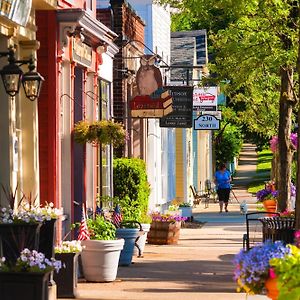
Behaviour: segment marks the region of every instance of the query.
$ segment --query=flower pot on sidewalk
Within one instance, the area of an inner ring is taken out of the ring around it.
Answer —
[[[118,239],[114,240],[88,240],[82,241],[82,245],[84,248],[81,254],[83,270],[84,276],[87,281],[98,282],[108,282],[113,281],[116,279],[120,254],[120,253],[123,248],[124,244],[124,239]]]
[[[277,279],[275,278],[268,278],[265,283],[265,286],[267,290],[267,294],[268,298],[272,299],[273,300],[277,300],[279,295],[279,291],[277,287]]]
[[[78,278],[77,274],[77,270],[79,253],[55,253],[55,259],[60,260],[63,266],[59,273],[54,272],[54,280],[57,286],[57,298],[76,298],[77,278]]]
[[[150,224],[142,223],[141,224],[143,234],[140,235],[137,239],[135,244],[136,244],[135,248],[134,249],[134,255],[141,257],[143,256],[143,251],[144,253],[145,246],[147,239],[148,232],[150,231]]]
[[[139,229],[137,228],[117,228],[116,232],[116,236],[125,240],[124,248],[122,250],[120,255],[119,264],[121,266],[128,266],[131,264],[134,251],[135,244],[136,238],[137,238],[139,233]]]
[[[148,244],[164,245],[177,244],[178,242],[179,237],[180,233],[181,223],[180,221],[174,222],[153,221],[151,224],[150,230],[148,234]]]
[[[14,223],[10,224],[0,224],[0,257],[4,256],[7,262],[14,264],[20,255],[21,251],[25,248],[32,250],[38,250],[41,223],[29,224],[17,224]]]
[[[45,273],[41,272],[25,272],[0,272],[0,300],[15,300],[19,299],[26,300],[48,300],[48,283],[50,272]]]

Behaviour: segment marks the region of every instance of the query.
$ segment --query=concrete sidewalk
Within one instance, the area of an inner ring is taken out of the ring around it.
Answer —
[[[98,299],[103,300],[119,300],[123,299],[134,300],[169,300],[174,299],[203,300],[224,300],[247,299],[245,294],[236,293],[236,285],[233,279],[233,273],[234,267],[232,263],[233,257],[242,247],[242,237],[245,230],[245,217],[239,213],[239,204],[235,200],[228,206],[230,212],[219,214],[219,208],[217,203],[210,203],[207,209],[201,203],[193,212],[195,220],[206,222],[202,228],[192,229],[182,228],[180,242],[176,245],[146,245],[144,258],[134,258],[133,263],[130,267],[120,267],[118,273],[118,279],[111,283],[79,283],[78,288],[79,295],[77,299],[86,300]],[[251,180],[256,163],[255,147],[251,145],[245,145],[241,157],[245,158],[242,165],[238,168],[235,183],[235,192],[239,201],[244,200],[248,202],[251,209],[255,210],[255,206],[252,195],[248,194],[246,190],[247,181]],[[264,295],[255,299],[267,299]]]

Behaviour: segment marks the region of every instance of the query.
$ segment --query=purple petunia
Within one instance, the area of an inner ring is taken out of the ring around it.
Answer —
[[[289,253],[290,253],[290,249],[281,242],[283,241],[275,241],[274,243],[268,240],[262,244],[259,244],[248,251],[241,250],[235,257],[234,262],[236,266],[234,273],[234,279],[240,281],[241,289],[246,291],[246,293],[249,288],[254,294],[261,293],[264,288],[264,284],[269,275],[269,271],[270,267],[269,260],[272,258],[280,258]]]

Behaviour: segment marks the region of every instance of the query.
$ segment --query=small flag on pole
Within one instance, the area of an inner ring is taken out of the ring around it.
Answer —
[[[84,203],[82,206],[82,217],[79,229],[79,232],[77,240],[81,241],[84,240],[89,240],[90,238],[90,237],[87,224],[86,218],[86,214],[84,206]]]
[[[121,223],[123,219],[119,205],[117,204],[115,207],[114,211],[112,215],[112,221],[114,225],[118,228],[119,228]]]

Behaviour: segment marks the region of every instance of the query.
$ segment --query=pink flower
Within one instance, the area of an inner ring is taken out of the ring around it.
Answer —
[[[272,279],[276,278],[276,274],[273,268],[270,268],[269,271],[269,277]]]

